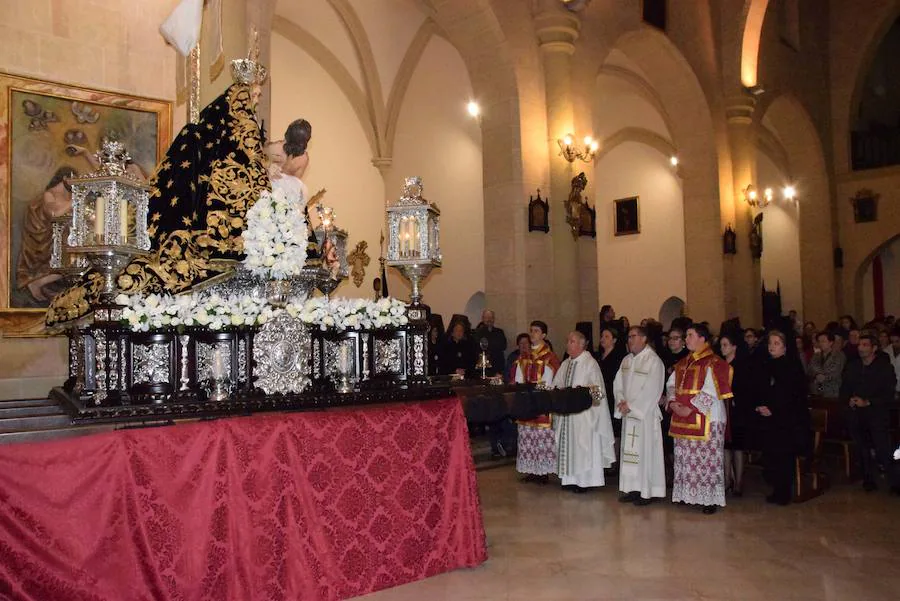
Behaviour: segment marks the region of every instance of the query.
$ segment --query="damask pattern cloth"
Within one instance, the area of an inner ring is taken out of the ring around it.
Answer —
[[[674,438],[674,478],[672,496],[672,501],[705,506],[714,505],[725,506],[724,465],[724,447],[726,424],[713,421],[710,425],[710,435],[708,440],[702,440],[679,438]]]
[[[262,148],[261,132],[255,117],[249,86],[233,85],[201,112],[198,124],[187,124],[173,142],[152,178],[148,212],[148,226],[153,254],[131,261],[117,282],[123,293],[178,293],[230,270],[231,266],[221,260],[240,260],[243,256],[243,233],[247,211],[270,185]],[[102,276],[92,270],[86,274],[83,282],[58,295],[51,304],[46,317],[48,326],[86,316],[102,289]]]
[[[473,567],[486,560],[485,537],[465,419],[457,399],[373,408],[297,414],[273,414],[153,429],[122,431],[57,442],[0,447],[0,599],[15,601],[257,601],[345,599],[463,567]]]

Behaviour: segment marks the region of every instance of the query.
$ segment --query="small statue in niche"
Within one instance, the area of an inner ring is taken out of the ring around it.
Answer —
[[[530,196],[528,209],[529,227],[529,232],[534,231],[541,231],[545,233],[549,232],[549,204],[547,200],[543,199],[540,194],[540,188],[537,191],[537,197]]]
[[[588,182],[584,172],[581,172],[571,180],[571,190],[568,198],[565,203],[566,213],[566,221],[569,225],[574,239],[578,238],[581,225],[581,218],[582,211],[585,207],[585,203],[582,197],[582,193],[586,187]]]
[[[750,244],[751,254],[754,259],[760,259],[763,251],[763,231],[762,227],[763,217],[763,213],[759,213],[753,220],[753,224],[749,235],[750,237]]]
[[[729,223],[723,235],[723,252],[727,255],[729,254],[734,255],[738,252],[736,247],[737,239],[736,232]]]

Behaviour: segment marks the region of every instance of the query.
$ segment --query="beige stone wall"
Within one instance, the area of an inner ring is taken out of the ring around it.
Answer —
[[[135,2],[123,0],[4,0],[0,5],[0,69],[15,74],[80,86],[168,100],[175,100],[175,53],[165,43],[156,30],[178,0],[150,0]],[[19,339],[0,338],[0,399],[44,396],[53,385],[61,384],[68,372],[64,339],[23,338]],[[181,110],[175,112],[176,127],[184,122]]]

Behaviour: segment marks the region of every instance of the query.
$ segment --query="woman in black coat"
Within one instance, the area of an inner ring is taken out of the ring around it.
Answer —
[[[796,457],[808,453],[810,422],[806,391],[806,380],[802,365],[793,345],[781,331],[771,330],[767,336],[769,356],[753,375],[758,387],[755,396],[761,447],[763,454],[764,473],[767,481],[773,488],[773,492],[766,500],[771,503],[787,506],[791,501]]]
[[[732,380],[731,385],[733,397],[726,401],[727,419],[728,418],[725,445],[726,489],[731,488],[735,496],[742,496],[743,480],[746,452],[751,450],[748,431],[755,419],[755,408],[753,382],[749,360],[742,336],[738,333],[729,332],[720,335],[719,346],[721,355],[732,368]]]

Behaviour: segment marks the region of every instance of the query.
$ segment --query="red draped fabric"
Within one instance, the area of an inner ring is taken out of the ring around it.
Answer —
[[[459,568],[475,566],[486,560],[485,538],[466,423],[458,399],[316,413],[271,414],[160,428],[112,432],[73,440],[0,447],[0,599],[36,601],[202,601],[334,600],[356,596]]]

